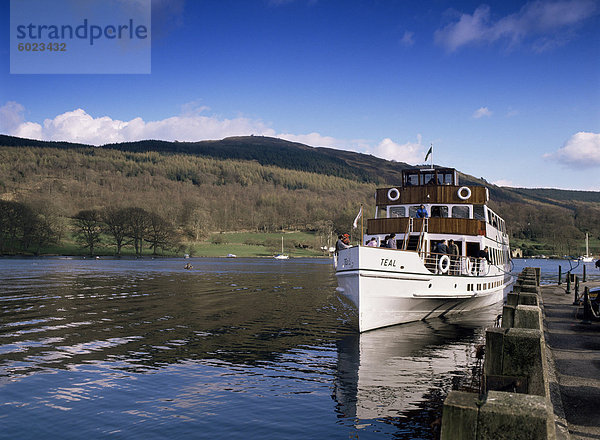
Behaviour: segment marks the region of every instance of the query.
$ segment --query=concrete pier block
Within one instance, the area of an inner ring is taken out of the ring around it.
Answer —
[[[525,305],[538,306],[539,302],[538,295],[534,293],[524,292],[520,292],[518,300],[518,304],[521,305]]]
[[[486,331],[486,345],[485,350],[484,373],[486,375],[502,375],[503,365],[503,356],[504,338],[505,334],[508,330],[504,328],[488,328]]]
[[[542,345],[543,341],[541,330],[522,328],[511,328],[506,331],[503,338],[502,375],[513,376],[523,376],[528,378],[528,393],[543,396],[546,394],[544,379],[546,373],[543,369],[543,349]]]
[[[477,440],[477,423],[480,402],[477,394],[458,391],[451,391],[448,395],[444,402],[442,419],[441,440],[452,440],[456,439],[473,440]]]
[[[540,293],[540,289],[538,286],[528,285],[522,285],[519,290],[520,292],[525,293],[533,293],[539,295]]]
[[[518,299],[520,294],[513,292],[507,294],[506,304],[510,306],[516,306],[519,304]]]
[[[506,305],[503,307],[502,318],[502,328],[510,328],[514,327],[514,318],[515,310],[516,306],[512,305]]]
[[[514,315],[514,323],[513,327],[517,328],[521,328],[536,329],[541,330],[543,327],[541,314],[541,310],[538,306],[530,305],[518,305],[515,310]]]
[[[478,421],[477,436],[478,440],[538,440],[553,438],[552,433],[548,433],[548,426],[547,422],[548,412],[546,407],[547,401],[544,397],[520,394],[490,391],[485,402],[480,408]]]

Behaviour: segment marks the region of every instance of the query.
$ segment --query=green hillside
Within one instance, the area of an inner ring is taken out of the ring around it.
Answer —
[[[353,152],[324,148],[317,148],[273,138],[254,136],[228,138],[218,141],[186,142],[145,141],[95,147],[72,143],[35,141],[0,135],[0,183],[0,200],[23,204],[54,223],[54,238],[67,237],[72,228],[71,218],[81,210],[138,207],[167,219],[172,224],[180,242],[197,242],[210,239],[212,233],[223,231],[310,231],[321,238],[310,246],[319,247],[335,232],[347,231],[361,203],[367,208],[366,218],[374,214],[373,195],[376,187],[399,184],[402,170],[408,165]],[[564,254],[580,254],[585,232],[590,232],[592,249],[600,238],[600,193],[549,189],[526,189],[498,187],[468,175],[460,174],[461,183],[488,186],[493,208],[506,219],[515,243],[531,253]]]

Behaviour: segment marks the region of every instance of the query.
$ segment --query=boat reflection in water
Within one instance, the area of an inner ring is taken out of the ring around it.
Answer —
[[[468,321],[434,319],[385,328],[348,336],[338,342],[338,357],[334,396],[340,417],[356,418],[357,429],[366,420],[394,417],[399,428],[406,425],[405,417],[411,419],[411,423],[422,423],[424,431],[430,430],[430,424],[441,415],[441,406],[447,392],[453,388],[469,388],[478,386],[477,361],[475,355],[476,347],[484,342],[486,328],[492,326],[500,309],[496,307]]]

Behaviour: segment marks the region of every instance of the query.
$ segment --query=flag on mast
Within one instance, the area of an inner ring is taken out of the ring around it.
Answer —
[[[362,214],[362,204],[359,211],[359,212],[355,219],[353,223],[353,228],[357,228],[358,224],[358,220],[361,218]]]
[[[424,161],[426,162],[432,152],[433,146],[431,145],[425,157],[425,160]]]

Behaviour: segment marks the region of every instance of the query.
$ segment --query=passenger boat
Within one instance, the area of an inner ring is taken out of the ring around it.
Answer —
[[[509,239],[504,221],[488,207],[489,191],[485,186],[459,186],[457,170],[451,168],[432,167],[407,169],[402,172],[402,186],[377,189],[375,218],[367,220],[367,229],[362,238],[364,244],[374,237],[380,244],[387,235],[396,234],[397,249],[359,245],[340,250],[334,261],[339,286],[337,290],[351,300],[358,312],[358,330],[362,332],[392,325],[472,311],[501,301],[511,285]],[[458,255],[436,253],[438,242],[452,239],[458,248]],[[416,218],[419,205],[424,205],[429,215],[424,218]],[[482,252],[487,246],[488,258],[482,258]]]

